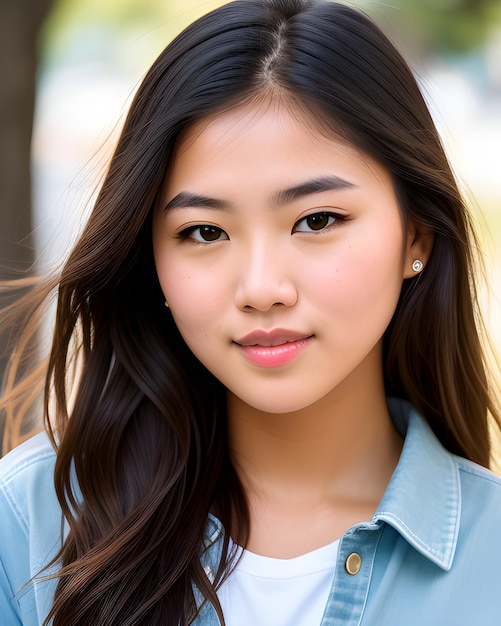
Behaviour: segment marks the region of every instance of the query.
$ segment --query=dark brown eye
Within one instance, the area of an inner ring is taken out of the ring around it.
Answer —
[[[199,230],[200,236],[204,241],[215,241],[220,238],[223,231],[219,228],[214,226],[208,225],[203,225],[205,226],[200,226],[198,230]]]
[[[329,223],[329,214],[325,213],[320,213],[311,215],[306,218],[306,225],[313,230],[320,230],[326,227]]]
[[[222,229],[213,225],[205,224],[192,226],[182,231],[179,236],[182,239],[188,239],[200,243],[210,243],[229,239],[229,238],[225,231]]]
[[[320,231],[332,225],[339,217],[326,211],[308,215],[297,222],[292,232],[309,232]]]

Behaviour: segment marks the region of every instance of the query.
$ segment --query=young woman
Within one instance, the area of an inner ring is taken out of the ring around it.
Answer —
[[[471,229],[466,211],[434,127],[411,72],[389,41],[365,15],[339,3],[304,0],[235,0],[192,24],[159,56],[136,95],[91,218],[58,278],[21,300],[17,309],[32,317],[49,291],[57,286],[58,304],[52,349],[45,373],[46,432],[31,439],[1,460],[0,611],[3,625],[106,626],[158,625],[297,626],[397,626],[499,624],[499,562],[501,555],[501,481],[487,470],[490,455],[488,413],[498,416],[486,374],[477,325]],[[3,406],[21,413],[37,374],[19,383],[16,351]],[[33,322],[21,339],[27,346]]]

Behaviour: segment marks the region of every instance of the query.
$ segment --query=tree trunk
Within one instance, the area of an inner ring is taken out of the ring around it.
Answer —
[[[30,156],[35,94],[36,75],[38,56],[38,36],[42,25],[52,5],[54,0],[1,0],[0,11],[0,281],[29,275],[34,261],[34,254],[32,238]],[[12,333],[2,333],[0,337],[0,380],[5,370]],[[10,303],[5,293],[0,299],[0,308]]]

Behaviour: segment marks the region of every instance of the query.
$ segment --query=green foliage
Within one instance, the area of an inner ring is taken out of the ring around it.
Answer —
[[[370,1],[366,3],[368,12],[380,17],[399,33],[402,39],[421,54],[431,54],[466,53],[483,45],[492,29],[501,27],[501,0],[394,0],[386,3]]]
[[[65,55],[71,47],[75,33],[97,30],[112,32],[110,45],[117,45],[117,39],[135,40],[146,37],[146,47],[150,52],[142,52],[153,58],[176,33],[198,16],[230,0],[58,0],[44,29],[42,41],[45,51],[51,54],[61,53]],[[396,33],[398,39],[421,56],[432,54],[465,53],[482,46],[492,28],[501,28],[501,0],[386,0],[353,0],[358,5],[380,20],[385,31]]]
[[[79,46],[80,50],[86,45],[90,47],[97,46],[96,54],[103,60],[106,56],[105,46],[110,54],[123,54],[121,58],[138,54],[137,65],[141,66],[152,61],[169,40],[177,34],[182,28],[202,14],[229,1],[227,0],[57,0],[54,8],[45,25],[41,40],[42,48],[47,57],[70,58],[72,49]],[[131,54],[127,51],[123,51],[121,47],[132,43],[138,47]]]

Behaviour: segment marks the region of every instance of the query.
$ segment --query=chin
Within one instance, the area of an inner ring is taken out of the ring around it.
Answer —
[[[246,404],[253,409],[265,413],[273,415],[281,415],[298,412],[310,406],[315,403],[315,400],[298,399],[278,397],[263,401],[262,397],[260,400],[240,398],[240,401]]]

